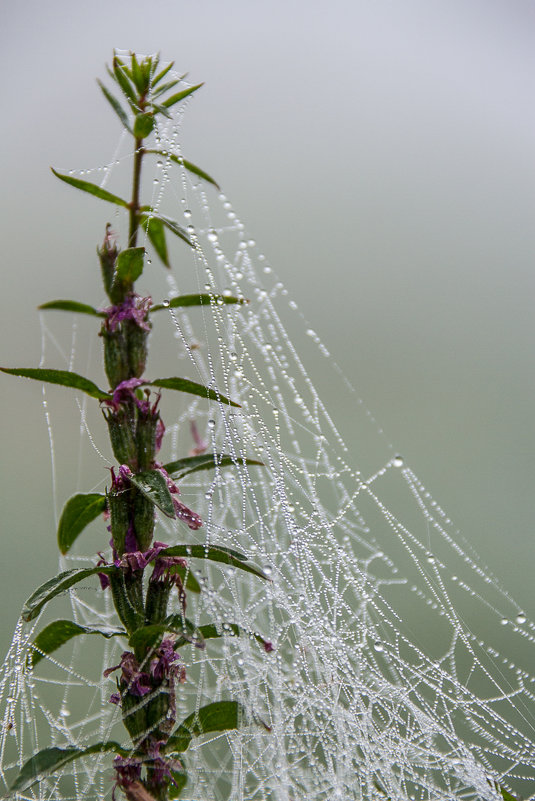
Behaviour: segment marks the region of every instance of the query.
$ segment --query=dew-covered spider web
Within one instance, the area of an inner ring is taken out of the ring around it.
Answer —
[[[196,249],[178,243],[172,254],[173,270],[166,275],[146,241],[149,261],[138,288],[159,303],[184,292],[213,292],[211,305],[189,310],[165,308],[154,315],[148,376],[182,375],[213,387],[242,405],[238,408],[177,393],[163,393],[162,415],[167,427],[165,459],[171,461],[198,449],[214,456],[214,470],[190,473],[179,482],[182,500],[201,515],[205,525],[193,533],[181,522],[160,518],[155,538],[166,543],[222,544],[238,551],[269,575],[269,581],[197,558],[189,562],[203,592],[188,596],[187,615],[196,626],[216,619],[219,638],[181,648],[188,679],[177,691],[178,721],[205,704],[222,699],[239,699],[249,713],[240,730],[196,738],[184,758],[190,779],[181,797],[189,801],[330,801],[350,799],[502,799],[506,788],[524,799],[535,792],[534,711],[535,670],[534,625],[474,553],[404,459],[396,453],[341,374],[320,337],[306,326],[299,310],[226,197],[165,157],[154,163],[153,205],[187,227]],[[117,664],[128,644],[119,637],[79,636],[29,669],[30,642],[49,620],[68,616],[81,625],[117,628],[111,601],[94,576],[50,603],[37,621],[18,624],[4,668],[0,690],[2,719],[0,774],[5,793],[28,758],[42,747],[85,746],[111,738],[129,747],[118,708],[107,701],[116,686],[102,671]],[[54,487],[58,510],[73,492],[104,492],[113,460],[97,403],[70,390],[44,389],[54,469],[74,446],[61,431],[77,431],[78,470]],[[74,370],[103,382],[94,320],[49,311],[43,318],[43,366]],[[112,755],[103,753],[72,762],[16,796],[51,801],[110,798],[113,786]],[[60,564],[61,569],[96,564],[98,550],[111,560],[105,523],[96,520]],[[313,385],[319,371],[331,371],[333,386],[353,399],[352,413],[344,419],[333,420]],[[87,179],[112,187],[133,157],[122,140],[109,165],[83,171]],[[157,132],[160,148],[179,157],[182,111]],[[218,293],[243,297],[249,302],[229,305],[215,299]],[[124,225],[118,213],[110,221],[124,244]],[[233,466],[217,466],[220,453],[232,456]],[[106,305],[97,288],[94,303]]]

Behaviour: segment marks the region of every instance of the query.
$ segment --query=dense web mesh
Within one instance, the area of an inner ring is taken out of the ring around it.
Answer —
[[[221,699],[240,699],[249,716],[240,730],[197,738],[184,758],[190,779],[182,798],[242,801],[289,801],[349,799],[500,799],[505,786],[524,798],[535,792],[533,624],[468,546],[403,458],[398,456],[338,370],[318,335],[304,324],[302,316],[227,199],[164,157],[156,167],[152,201],[188,227],[196,250],[180,249],[181,268],[162,282],[162,298],[197,290],[243,296],[250,302],[232,306],[217,301],[190,312],[164,308],[153,322],[167,345],[165,375],[181,374],[214,387],[241,404],[239,408],[170,393],[162,400],[170,460],[186,455],[193,445],[191,420],[214,457],[214,471],[191,473],[180,482],[181,498],[203,517],[204,527],[191,533],[183,523],[160,519],[156,538],[167,543],[223,544],[239,551],[268,574],[270,580],[192,558],[190,567],[203,586],[200,596],[188,595],[188,616],[196,625],[216,620],[221,638],[181,648],[188,678],[177,694],[178,721],[204,704]],[[113,738],[128,747],[118,708],[107,701],[115,688],[112,678],[103,678],[103,669],[117,664],[127,644],[118,637],[81,636],[29,669],[30,644],[45,622],[64,615],[83,625],[115,628],[113,605],[94,577],[51,603],[37,623],[17,625],[0,687],[2,716],[0,777],[8,789],[22,765],[39,748],[81,746]],[[17,796],[30,799],[109,798],[113,785],[112,754],[98,754],[70,764]],[[109,479],[103,468],[111,464],[104,428],[90,402],[76,397],[71,408],[80,428],[80,442],[99,468],[92,475],[99,492]],[[56,318],[43,318],[43,364],[87,373],[88,355],[81,335],[62,352],[53,328]],[[107,539],[104,523],[99,522],[61,562],[61,569],[93,564]],[[335,423],[314,388],[314,374],[331,371],[333,386],[353,403],[351,413]],[[181,113],[157,133],[164,151],[180,155]],[[85,171],[90,180],[114,181],[114,169],[130,161],[120,150],[103,172]],[[45,401],[51,433],[61,427]],[[233,467],[217,465],[221,453],[232,455]]]

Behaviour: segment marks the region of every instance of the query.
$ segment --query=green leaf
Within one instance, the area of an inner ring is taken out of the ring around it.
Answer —
[[[220,302],[224,304],[242,304],[248,302],[245,298],[241,298],[233,296],[228,296],[219,294],[203,293],[191,294],[177,296],[171,299],[168,304],[156,304],[150,308],[150,312],[158,311],[163,309],[184,307],[201,306],[208,306],[213,302]]]
[[[174,79],[162,85],[156,89],[151,93],[151,100],[159,96],[172,88],[179,83],[180,83],[180,79]]]
[[[87,755],[112,751],[125,756],[129,753],[116,742],[111,741],[104,743],[98,743],[83,749],[72,746],[64,749],[53,747],[42,750],[29,759],[22,768],[17,778],[10,788],[10,793],[25,791],[42,778],[51,775],[68,763]]]
[[[163,115],[168,119],[172,119],[172,115],[168,110],[168,109],[161,105],[155,102],[152,102],[152,106],[153,110],[155,113],[159,113]]]
[[[147,233],[149,239],[159,257],[166,267],[170,268],[168,253],[165,235],[165,229],[162,220],[155,217],[143,216],[142,223]]]
[[[225,623],[223,632],[219,632],[215,624],[207,624],[200,626],[196,630],[197,633],[203,640],[224,638],[226,636],[251,636],[251,633],[234,623]],[[268,641],[259,635],[255,634],[253,635],[257,642],[264,647],[268,646]],[[181,647],[189,641],[185,638],[176,641],[175,648]],[[272,648],[271,643],[269,643],[270,651]]]
[[[228,399],[217,391],[187,379],[176,377],[169,377],[171,378],[157,379],[148,383],[151,385],[183,392],[207,398],[236,407],[241,408],[240,404],[238,404]]]
[[[57,535],[60,552],[66,554],[78,536],[88,524],[106,510],[106,496],[98,493],[76,494],[68,500],[63,509],[59,522]]]
[[[269,580],[267,576],[261,571],[246,562],[246,557],[238,552],[221,546],[189,545],[176,545],[168,548],[160,552],[159,557],[170,556],[182,556],[192,558],[200,558],[225,564],[252,574],[267,580]]]
[[[179,238],[185,242],[191,247],[193,247],[193,243],[186,232],[177,222],[170,218],[164,215],[158,214],[154,214],[154,217],[162,221],[165,226],[173,233]]]
[[[135,649],[149,649],[155,646],[167,632],[178,634],[186,641],[195,643],[200,648],[204,648],[204,640],[201,634],[190,621],[181,617],[181,615],[171,615],[162,623],[145,626],[135,631],[131,636],[129,640],[129,645]]]
[[[130,80],[127,67],[116,55],[113,60],[113,76],[121,88],[125,96],[129,102],[133,110],[138,110],[138,101],[135,89]]]
[[[179,798],[188,780],[187,772],[183,771],[177,771],[171,770],[172,783],[169,786],[167,792],[169,801]]]
[[[93,183],[75,178],[69,175],[60,174],[51,167],[53,174],[61,180],[74,187],[119,206],[126,207],[129,205],[127,201],[113,194]]]
[[[207,453],[202,455],[187,457],[165,464],[164,468],[169,475],[173,478],[182,478],[186,475],[198,471],[237,465],[249,465],[264,466],[263,462],[242,457],[236,458],[226,454],[211,454]]]
[[[203,83],[190,87],[175,94],[163,101],[162,105],[167,108],[169,108],[182,100],[203,86]]]
[[[165,747],[166,752],[181,753],[187,750],[193,738],[209,733],[227,731],[237,729],[241,726],[244,718],[244,708],[238,701],[219,701],[206,705],[187,717],[170,737]]]
[[[76,373],[69,371],[39,368],[4,368],[0,367],[0,370],[6,373],[41,381],[47,383],[57,384],[81,390],[87,394],[99,400],[109,399],[110,395],[102,390],[90,380]]]
[[[133,135],[133,132],[127,115],[117,99],[111,94],[107,88],[99,79],[96,80],[104,95],[119,118],[123,126]]]
[[[25,621],[29,621],[37,617],[43,607],[51,600],[58,595],[66,591],[79,582],[98,573],[103,573],[109,575],[117,570],[114,565],[89,568],[78,568],[65,571],[50,579],[38,588],[25,603],[22,610],[21,615]]]
[[[132,284],[139,278],[143,271],[145,251],[144,247],[132,247],[121,251],[117,256],[116,267],[116,273],[115,282],[119,281],[123,284]]]
[[[33,668],[47,655],[53,652],[74,637],[87,634],[98,634],[106,638],[110,638],[114,636],[127,636],[126,631],[119,629],[104,629],[95,627],[79,625],[69,620],[56,620],[47,626],[40,632],[32,644],[33,649],[29,661]]]
[[[144,94],[146,88],[146,84],[143,73],[137,61],[136,57],[134,53],[132,53],[131,58],[131,74],[136,88],[140,94]]]
[[[193,574],[191,570],[187,567],[181,567],[179,564],[173,567],[173,572],[177,574],[181,579],[183,584],[186,588],[192,592],[197,593],[201,593],[201,588],[199,583]]]
[[[70,300],[54,300],[42,304],[37,308],[40,310],[52,309],[53,310],[60,310],[79,313],[101,317],[105,317],[105,314],[94,307],[90,306],[90,305]]]
[[[150,470],[128,476],[131,483],[135,486],[167,516],[171,518],[175,518],[175,510],[171,494],[167,486],[166,480],[158,470]]]
[[[148,136],[154,128],[155,123],[153,114],[150,112],[145,112],[145,113],[137,115],[135,119],[133,131],[134,135],[137,139],[142,139]]]
[[[173,68],[175,62],[171,62],[165,67],[153,78],[152,82],[152,86],[155,87],[164,76]]]
[[[220,188],[216,181],[206,172],[191,162],[177,155],[156,149],[148,149],[144,152],[154,154],[170,160],[176,164],[182,166],[191,173],[212,184],[219,190]]]

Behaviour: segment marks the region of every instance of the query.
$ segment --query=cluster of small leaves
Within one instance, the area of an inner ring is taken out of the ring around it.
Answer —
[[[125,639],[132,650],[123,653],[121,664],[105,673],[124,667],[118,686],[118,704],[123,706],[123,721],[133,742],[129,748],[115,742],[99,742],[82,749],[74,746],[45,748],[29,758],[11,788],[11,792],[24,792],[45,776],[50,776],[74,760],[107,752],[114,752],[118,786],[131,798],[138,783],[159,801],[179,796],[188,779],[182,756],[195,736],[239,728],[246,723],[244,709],[237,700],[221,700],[204,706],[175,726],[173,700],[178,675],[179,649],[187,643],[203,649],[207,641],[223,637],[215,622],[197,626],[185,617],[185,592],[202,592],[189,564],[190,560],[206,560],[266,579],[265,575],[238,552],[221,545],[180,544],[169,547],[153,542],[155,512],[158,508],[166,517],[184,519],[191,529],[203,524],[200,518],[177,501],[175,481],[191,473],[242,464],[263,464],[254,460],[236,460],[224,453],[190,455],[162,466],[154,460],[160,446],[158,400],[149,405],[150,388],[176,390],[235,407],[239,405],[215,389],[182,377],[143,379],[151,314],[164,308],[199,307],[215,303],[236,304],[245,302],[243,298],[200,293],[178,296],[158,305],[136,296],[134,286],[145,266],[145,249],[137,246],[137,230],[143,228],[165,267],[170,267],[165,231],[170,231],[191,247],[191,240],[177,222],[140,203],[141,167],[145,154],[163,157],[216,186],[211,176],[183,158],[146,146],[144,140],[153,133],[160,116],[171,117],[171,109],[198,90],[201,84],[175,91],[183,78],[170,77],[173,63],[161,68],[158,56],[138,59],[133,53],[126,61],[115,56],[109,73],[122,99],[99,82],[100,88],[127,132],[135,139],[132,196],[128,201],[90,182],[53,171],[56,176],[69,185],[128,211],[130,224],[128,248],[118,251],[108,225],[103,246],[98,251],[104,287],[113,305],[105,310],[73,300],[54,300],[39,308],[79,313],[101,318],[105,368],[111,389],[103,390],[90,379],[71,371],[44,368],[0,367],[5,373],[68,387],[85,393],[100,403],[110,431],[111,446],[120,466],[118,476],[112,471],[112,487],[104,493],[77,493],[65,503],[56,535],[60,552],[66,555],[88,525],[103,513],[110,519],[114,556],[112,562],[62,572],[39,587],[26,602],[21,615],[26,622],[35,619],[50,601],[86,579],[100,580],[103,590],[110,586],[119,624],[112,627],[81,625],[65,618],[53,621],[36,636],[28,662],[29,670],[74,638],[92,635]],[[151,692],[141,712],[135,712],[136,693],[125,677],[129,671],[147,683],[136,694]],[[180,613],[166,612],[170,588],[176,586],[183,601]],[[229,624],[233,635],[248,634],[268,653],[272,645],[255,632],[243,632],[237,624]],[[162,652],[158,675],[141,672]],[[120,767],[135,765],[140,775],[128,781]],[[143,579],[145,567],[154,569],[145,590]],[[147,769],[142,778],[141,764]]]

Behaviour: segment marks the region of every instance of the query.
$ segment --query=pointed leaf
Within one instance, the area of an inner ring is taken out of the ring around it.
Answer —
[[[117,99],[112,95],[104,84],[100,80],[96,80],[104,95],[119,118],[123,126],[133,135],[133,132],[127,114],[122,107]]]
[[[241,408],[240,404],[238,404],[228,399],[217,391],[187,379],[176,377],[169,377],[171,378],[157,379],[148,383],[151,385],[183,392],[203,397],[236,407]]]
[[[167,108],[155,102],[152,102],[152,107],[154,112],[157,113],[164,115],[167,119],[172,119],[172,115]]]
[[[176,565],[173,569],[173,573],[176,573],[180,578],[183,584],[188,590],[197,594],[201,592],[201,588],[199,583],[189,568]]]
[[[150,312],[158,311],[163,309],[188,307],[197,306],[208,306],[213,302],[219,302],[225,304],[242,304],[248,302],[245,298],[207,293],[200,293],[198,294],[190,294],[173,297],[167,304],[156,304],[150,308]]]
[[[138,109],[137,95],[134,87],[129,79],[127,67],[119,58],[114,57],[113,62],[113,75],[134,111]]]
[[[100,317],[105,317],[104,313],[89,305],[75,301],[69,300],[59,300],[50,301],[40,305],[37,309],[42,310],[50,309],[55,310],[60,310],[85,314]]]
[[[110,398],[109,394],[98,388],[98,386],[88,379],[74,372],[41,368],[4,368],[0,367],[0,370],[6,373],[49,383],[57,384],[81,390],[87,394],[99,400],[104,400]]]
[[[171,62],[165,67],[153,78],[152,82],[152,86],[155,87],[164,76],[173,68],[175,62]]]
[[[53,598],[69,589],[77,583],[85,579],[98,573],[103,573],[109,575],[117,570],[114,565],[89,568],[78,568],[65,571],[50,579],[38,588],[25,603],[22,610],[21,615],[25,621],[29,621],[37,617],[43,607]]]
[[[150,112],[146,112],[136,116],[133,130],[134,136],[138,139],[143,139],[148,136],[154,128],[155,123],[153,114]]]
[[[188,716],[171,736],[165,746],[165,751],[173,753],[181,753],[187,750],[193,738],[207,733],[234,730],[240,727],[244,718],[244,708],[238,701],[218,701],[205,706]]]
[[[190,87],[175,94],[163,101],[162,105],[169,108],[182,100],[203,86],[203,83]]]
[[[195,165],[191,162],[177,155],[156,149],[148,149],[144,152],[154,154],[170,160],[178,165],[182,166],[191,173],[212,184],[219,190],[220,188],[216,181],[207,173],[199,167]]]
[[[151,100],[159,96],[172,88],[180,82],[180,79],[177,78],[167,82],[156,89],[155,88],[151,95]]]
[[[129,476],[131,483],[135,486],[167,516],[171,518],[175,518],[175,510],[172,497],[164,477],[158,470],[149,470]]]
[[[93,183],[72,177],[73,176],[61,174],[51,168],[53,174],[61,180],[74,187],[119,206],[128,207],[128,202]]]
[[[136,57],[134,53],[132,53],[131,58],[131,74],[135,85],[140,95],[145,93],[146,87],[143,73],[137,61]]]
[[[186,475],[198,471],[238,465],[248,465],[264,466],[263,462],[251,459],[239,457],[235,458],[229,455],[223,454],[211,454],[207,453],[196,456],[187,457],[165,464],[164,468],[169,475],[173,478],[182,478]]]
[[[215,624],[207,624],[200,626],[196,629],[196,633],[201,636],[203,640],[214,639],[220,639],[226,636],[253,636],[260,645],[266,650],[271,651],[273,647],[271,643],[259,635],[255,634],[251,635],[252,634],[234,623],[225,623],[223,631],[219,631]],[[185,638],[180,638],[175,644],[175,649],[181,647],[189,641]]]
[[[154,214],[154,217],[160,219],[167,228],[179,238],[185,242],[191,247],[193,247],[193,244],[187,233],[177,222],[170,218],[164,215],[158,214]]]
[[[59,548],[62,554],[66,554],[78,536],[88,524],[106,510],[106,495],[91,492],[90,494],[76,494],[68,500],[63,509],[59,522],[57,535]]]
[[[142,222],[150,241],[159,257],[166,267],[170,268],[167,246],[163,221],[155,217],[143,216]]]
[[[139,278],[143,271],[145,251],[144,247],[133,247],[121,251],[117,257],[115,282],[119,281],[124,284],[129,284],[133,283]]]
[[[219,546],[189,545],[176,545],[168,548],[160,552],[159,556],[182,556],[192,558],[200,558],[225,564],[252,574],[267,580],[269,579],[262,571],[245,562],[246,557],[238,552]]]
[[[16,792],[20,793],[26,790],[43,777],[53,774],[62,767],[76,759],[92,754],[112,751],[125,756],[129,753],[117,743],[111,741],[104,743],[98,743],[83,749],[72,746],[63,749],[55,747],[45,749],[39,752],[29,759],[22,768],[17,778],[10,788],[10,794]]]
[[[126,631],[119,629],[107,629],[80,625],[69,620],[56,620],[47,626],[40,632],[32,644],[33,650],[29,659],[31,665],[34,667],[47,655],[53,652],[74,637],[87,634],[98,634],[106,638],[110,638],[114,636],[127,636]]]
[[[169,785],[167,792],[169,801],[173,801],[181,796],[182,792],[188,781],[188,774],[184,771],[180,771],[170,770],[172,781]]]

